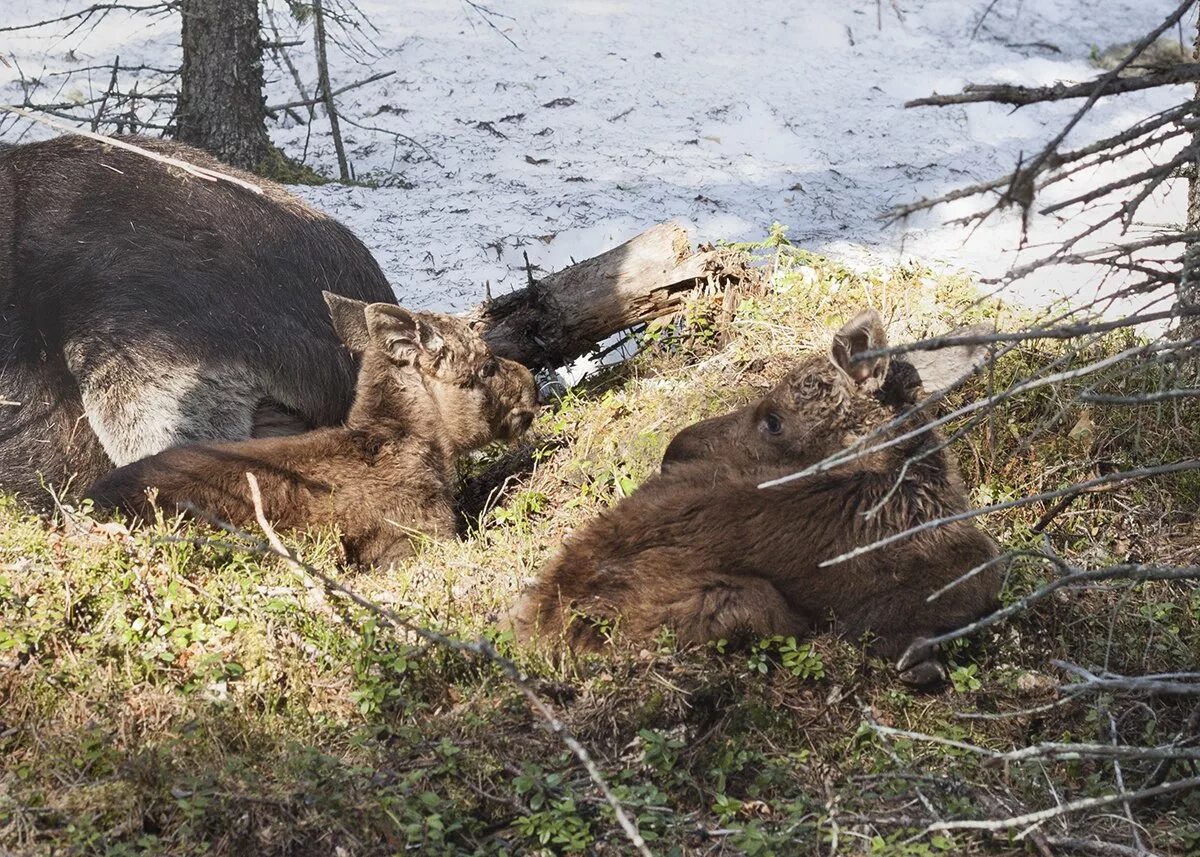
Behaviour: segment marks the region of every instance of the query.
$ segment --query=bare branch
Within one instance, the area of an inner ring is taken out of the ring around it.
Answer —
[[[492,29],[504,38],[511,45],[518,50],[521,50],[520,46],[504,31],[495,23],[495,18],[505,18],[512,20],[511,16],[505,15],[487,7],[473,0],[463,0],[464,4],[475,11],[484,22]]]
[[[1138,582],[1155,581],[1190,580],[1200,579],[1200,566],[1176,567],[1162,567],[1137,564],[1127,564],[1096,569],[1074,571],[1047,583],[1017,601],[963,627],[937,636],[928,640],[928,645],[937,646],[969,635],[1002,622],[1021,612],[1060,589],[1080,583],[1121,580]],[[1059,560],[1052,560],[1066,570],[1067,566]]]
[[[913,100],[905,103],[906,108],[925,106],[943,106],[968,103],[988,102],[1018,106],[1091,96],[1109,74],[1080,84],[1059,83],[1046,87],[1031,87],[1003,84],[968,84],[959,95],[934,95]],[[1107,96],[1159,87],[1200,81],[1200,63],[1176,64],[1167,70],[1141,76],[1120,78],[1103,85],[1102,95]]]
[[[1187,696],[1200,695],[1200,673],[1180,673],[1164,675],[1125,676],[1105,672],[1097,675],[1077,665],[1059,660],[1053,660],[1054,665],[1081,679],[1081,683],[1069,685],[1072,690],[1081,689],[1091,691],[1112,691],[1116,690],[1144,694],[1179,695]]]
[[[1034,327],[1008,333],[1001,333],[969,335],[947,335],[875,349],[866,350],[852,357],[855,363],[887,355],[893,356],[918,351],[938,350],[961,345],[975,345],[1008,342],[1021,342],[1046,339],[1067,340],[1090,334],[1105,333],[1152,322],[1200,314],[1200,308],[1174,307],[1170,310],[1127,316],[1109,321],[1074,324],[1055,327]]]
[[[1046,836],[1046,843],[1054,848],[1096,854],[1102,857],[1155,857],[1154,853],[1141,848],[1132,847],[1116,843],[1062,836]]]
[[[167,11],[173,9],[177,5],[173,2],[162,2],[146,5],[133,5],[121,3],[96,4],[81,10],[58,17],[27,24],[4,27],[0,27],[0,33],[34,29],[79,18],[86,20],[95,14],[106,14],[111,11],[123,10],[133,12]]]
[[[1080,401],[1089,403],[1132,405],[1141,405],[1176,399],[1196,397],[1200,396],[1200,389],[1194,388],[1176,388],[1135,395],[1113,395],[1099,394],[1089,391],[1085,391],[1079,395]]]
[[[312,5],[314,20],[314,37],[319,83],[319,95],[324,106],[330,124],[341,180],[347,183],[351,177],[338,122],[338,116],[333,92],[330,87],[330,81],[326,51],[326,43],[324,19],[325,14],[322,0],[313,0]]]
[[[928,521],[854,549],[820,563],[818,567],[827,567],[841,563],[907,538],[913,535],[953,523],[1008,509],[1018,508],[1037,502],[1049,500],[1101,486],[1151,477],[1200,469],[1200,459],[1187,459],[1168,464],[1112,473],[1059,489],[986,506]]]
[[[236,177],[170,157],[162,155],[124,141],[82,130],[28,111],[22,108],[0,105],[0,111],[8,112],[68,133],[75,134],[118,148],[135,153],[143,157],[181,169],[189,174],[207,181],[225,181],[260,195],[264,193],[261,187]]]
[[[323,94],[315,98],[310,98],[277,104],[268,105],[265,109],[268,113],[272,113],[299,107],[311,107],[317,105],[324,105],[327,98]],[[330,93],[330,97],[339,95],[349,91],[391,76],[395,74],[395,70],[377,73],[371,76],[336,89]]]
[[[1091,798],[1085,798],[1061,804],[1056,807],[1002,819],[988,820],[968,820],[935,822],[926,828],[926,833],[954,830],[973,830],[996,831],[1028,826],[1073,813],[1153,797],[1164,794],[1200,787],[1200,777],[1193,777],[1131,792],[1122,792]]]

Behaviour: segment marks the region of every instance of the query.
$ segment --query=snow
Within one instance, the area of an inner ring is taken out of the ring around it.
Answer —
[[[1142,36],[1174,9],[1175,0],[998,0],[973,39],[986,0],[898,0],[902,20],[890,0],[751,0],[736,4],[705,0],[489,0],[490,16],[474,4],[444,0],[362,0],[358,5],[378,31],[365,33],[378,49],[331,52],[334,87],[390,69],[395,75],[340,96],[340,111],[353,121],[409,136],[424,148],[381,132],[342,126],[356,176],[380,186],[300,188],[296,192],[349,225],[374,252],[403,302],[418,307],[460,310],[483,298],[486,281],[496,294],[525,284],[524,253],[536,267],[548,271],[606,250],[656,222],[681,217],[702,240],[759,238],[774,220],[786,224],[795,243],[864,264],[907,257],[996,277],[1013,264],[1018,220],[1009,212],[971,233],[944,222],[974,208],[958,203],[898,225],[879,220],[886,207],[1000,175],[1045,144],[1079,104],[1072,102],[1010,110],[992,105],[903,109],[906,98],[958,91],[967,81],[1037,85],[1092,77],[1091,50]],[[178,64],[178,20],[116,13],[67,37],[27,31],[7,34],[4,48],[28,76],[113,61]],[[1172,103],[1180,92],[1160,90],[1102,101],[1068,142],[1082,144]],[[337,174],[327,123],[320,112],[311,127],[290,122],[271,129],[274,140],[291,154],[304,151],[321,172]],[[1016,297],[1034,304],[1095,287],[1096,272],[1077,268],[1054,270],[1018,284]],[[62,0],[8,0],[0,24],[57,16],[84,4]],[[1182,193],[1176,190],[1152,201],[1144,213],[1152,222],[1182,219]],[[289,74],[267,62],[269,104],[298,98]],[[1061,232],[1054,219],[1041,217],[1032,222],[1028,243],[1043,246]],[[20,102],[15,70],[0,66],[0,99]],[[316,74],[306,48],[291,51],[310,89]],[[8,122],[2,136],[9,141],[48,133]],[[1101,171],[1060,190],[1060,195],[1111,176]],[[276,11],[290,32],[307,39],[310,31]],[[91,81],[102,89],[108,74],[100,70]]]

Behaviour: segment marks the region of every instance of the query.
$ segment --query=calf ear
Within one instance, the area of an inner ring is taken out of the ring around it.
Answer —
[[[890,360],[887,355],[877,356],[858,361],[853,358],[866,351],[887,347],[887,339],[879,313],[873,309],[867,309],[860,312],[835,334],[831,348],[830,359],[857,387],[873,392],[881,387],[886,376]]]
[[[366,307],[366,322],[372,344],[386,351],[393,361],[415,365],[422,360],[433,361],[440,357],[444,346],[444,340],[434,321],[424,315],[412,312],[397,305],[378,303]]]
[[[325,291],[323,295],[328,308],[335,331],[348,349],[355,353],[360,353],[366,349],[370,342],[365,311],[368,305],[363,302]]]
[[[915,350],[903,356],[917,369],[926,393],[935,394],[952,387],[986,363],[989,355],[988,344],[962,344],[934,350]],[[946,336],[953,337],[979,336],[992,332],[992,327],[986,323],[952,329]]]

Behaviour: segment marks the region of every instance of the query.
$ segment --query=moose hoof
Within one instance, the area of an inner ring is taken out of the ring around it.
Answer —
[[[924,637],[918,637],[913,640],[902,654],[896,664],[897,669],[903,672],[925,661],[934,660],[939,649]]]
[[[946,669],[942,663],[935,658],[917,663],[902,671],[899,677],[902,682],[913,687],[925,687],[945,682],[948,677]]]

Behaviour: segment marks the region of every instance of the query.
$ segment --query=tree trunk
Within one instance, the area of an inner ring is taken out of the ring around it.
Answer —
[[[693,253],[687,229],[672,221],[651,228],[614,249],[550,275],[524,289],[488,301],[470,313],[470,320],[484,328],[483,336],[497,353],[531,367],[556,368],[587,352],[610,335],[679,310],[693,289],[710,285],[723,287],[754,280],[744,253],[703,248]]]
[[[249,170],[256,170],[264,163],[271,146],[265,124],[262,53],[258,0],[181,0],[183,61],[176,124],[176,137],[180,140],[207,150],[226,163]]]
[[[1185,245],[1180,283],[1177,292],[1178,303],[1181,310],[1200,311],[1200,241],[1192,240]],[[1190,142],[1192,159],[1189,181],[1186,224],[1186,231],[1193,234],[1200,232],[1200,131],[1195,131]],[[1182,317],[1180,324],[1181,337],[1186,340],[1200,339],[1200,316],[1192,315]],[[1193,56],[1200,60],[1200,22],[1198,20]],[[1196,99],[1200,102],[1200,83],[1196,88]]]

